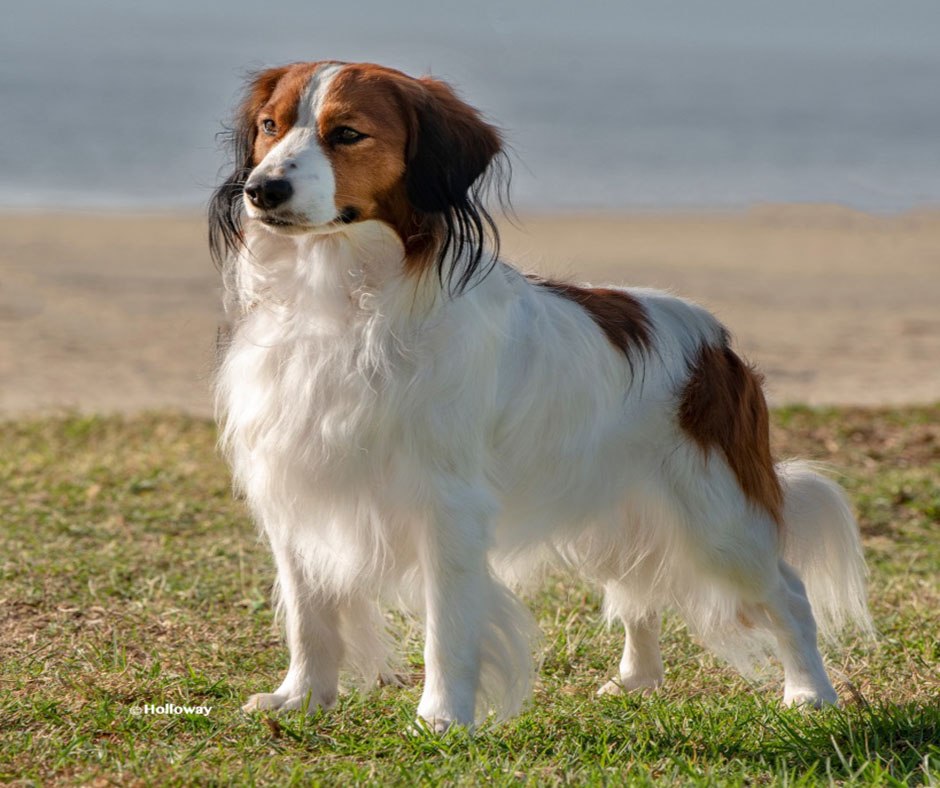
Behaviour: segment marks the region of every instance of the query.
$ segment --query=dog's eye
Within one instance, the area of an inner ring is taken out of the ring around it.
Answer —
[[[264,119],[262,122],[262,128],[265,134],[270,135],[275,135],[277,132],[277,126],[274,120],[270,119]]]
[[[329,140],[331,144],[338,145],[351,145],[356,143],[369,136],[347,126],[340,126],[331,131],[329,135]]]

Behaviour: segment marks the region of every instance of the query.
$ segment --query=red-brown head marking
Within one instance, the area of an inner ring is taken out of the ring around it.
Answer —
[[[448,271],[457,290],[466,285],[486,257],[484,246],[489,234],[495,247],[499,240],[492,221],[481,202],[482,177],[502,148],[499,134],[444,83],[428,78],[415,79],[397,71],[372,64],[300,63],[262,72],[253,78],[242,102],[233,134],[236,169],[215,193],[210,208],[210,244],[217,261],[222,261],[239,245],[243,212],[283,233],[336,231],[337,224],[376,220],[390,225],[401,238],[409,268],[421,270],[436,262],[440,271],[451,255],[463,262]]]

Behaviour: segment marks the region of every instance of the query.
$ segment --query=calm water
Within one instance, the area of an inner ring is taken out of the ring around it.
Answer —
[[[742,206],[757,201],[835,201],[866,210],[893,211],[940,201],[940,1],[792,0],[740,0],[620,2],[385,2],[325,3],[318,0],[223,1],[35,0],[4,6],[0,50],[0,209],[56,207],[189,208],[204,204],[223,159],[212,138],[229,112],[245,69],[295,60],[323,59],[368,60],[448,79],[506,131],[515,152],[514,199],[521,208],[614,209],[628,207]]]

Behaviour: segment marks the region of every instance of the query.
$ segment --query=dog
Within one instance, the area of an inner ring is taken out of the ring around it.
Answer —
[[[866,572],[856,523],[843,490],[803,462],[773,464],[762,378],[731,349],[728,331],[706,310],[680,298],[650,289],[595,288],[527,276],[499,258],[497,228],[484,202],[504,167],[502,134],[444,83],[372,64],[299,63],[260,72],[250,81],[231,133],[236,166],[210,202],[210,249],[222,271],[233,330],[216,379],[221,441],[235,480],[272,549],[291,663],[278,689],[249,698],[245,710],[331,707],[343,669],[368,681],[395,676],[382,606],[401,603],[423,618],[425,678],[416,716],[432,731],[472,725],[492,711],[506,718],[518,712],[532,688],[537,627],[515,592],[516,582],[547,561],[561,561],[604,589],[606,614],[626,629],[619,673],[600,693],[648,690],[665,679],[658,641],[661,611],[673,608],[705,643],[742,666],[769,648],[784,665],[784,703],[818,707],[838,702],[817,647],[817,629],[831,633],[850,620],[867,630]]]

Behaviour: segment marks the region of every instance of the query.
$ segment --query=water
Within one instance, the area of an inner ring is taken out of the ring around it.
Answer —
[[[223,160],[213,136],[229,113],[246,68],[312,59],[372,60],[416,74],[431,72],[456,84],[464,96],[505,129],[515,156],[514,201],[521,209],[576,210],[742,206],[761,201],[837,202],[865,210],[891,212],[940,201],[940,4],[934,0],[787,0],[742,0],[556,3],[532,0],[496,3],[386,2],[325,3],[315,0],[223,1],[161,0],[147,4],[121,0],[42,0],[5,6],[0,41],[0,208],[190,209],[204,205]]]

